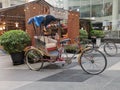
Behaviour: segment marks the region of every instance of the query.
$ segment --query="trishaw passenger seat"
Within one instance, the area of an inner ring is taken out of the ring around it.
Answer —
[[[44,42],[45,42],[45,46],[48,51],[51,50],[57,49],[57,40],[51,38],[46,36],[40,36],[39,39]]]

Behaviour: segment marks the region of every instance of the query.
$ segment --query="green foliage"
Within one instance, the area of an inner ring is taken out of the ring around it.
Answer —
[[[76,45],[67,45],[65,48],[66,51],[70,53],[75,53],[76,51]]]
[[[25,32],[21,30],[11,30],[4,33],[4,34],[0,36],[0,46],[1,44],[4,48],[6,52],[7,51],[9,53],[11,53],[22,52],[26,46],[30,45],[31,41],[31,40],[28,34]]]
[[[106,35],[105,34],[102,30],[91,30],[90,35],[93,36],[97,37],[98,38],[102,38]]]
[[[86,30],[80,30],[80,40],[87,39],[88,38],[88,34]]]

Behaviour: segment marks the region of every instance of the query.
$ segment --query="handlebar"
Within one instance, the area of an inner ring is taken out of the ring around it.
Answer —
[[[60,41],[60,44],[65,44],[72,41],[70,40],[72,39],[66,38],[68,39],[64,39]]]

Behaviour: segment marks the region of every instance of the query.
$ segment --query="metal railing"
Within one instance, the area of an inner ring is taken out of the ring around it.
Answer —
[[[104,31],[105,33],[105,38],[116,39],[120,39],[120,30],[115,30],[117,31]]]

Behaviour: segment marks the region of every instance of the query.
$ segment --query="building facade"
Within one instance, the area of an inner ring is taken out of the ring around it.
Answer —
[[[119,3],[120,5],[120,0],[44,0],[48,2],[55,7],[64,8],[66,10],[71,10],[80,12],[80,19],[91,19],[95,22],[98,22],[103,24],[103,26],[107,26],[112,25],[112,30],[120,30],[120,8]],[[33,1],[35,0],[0,0],[0,8],[4,8],[16,5],[22,4],[26,2]]]
[[[112,30],[120,30],[120,8],[119,3],[120,5],[120,0],[54,0],[54,4],[52,3],[51,3],[53,1],[51,0],[52,1],[50,3],[53,5],[59,7],[59,8],[63,8],[67,10],[72,10],[80,12],[80,19],[90,19],[94,22],[98,22],[103,24],[103,26],[108,26],[112,25]],[[49,0],[45,0],[47,1],[49,2]]]
[[[26,0],[0,0],[0,8],[6,8],[12,6],[18,5],[22,4],[26,2]]]

